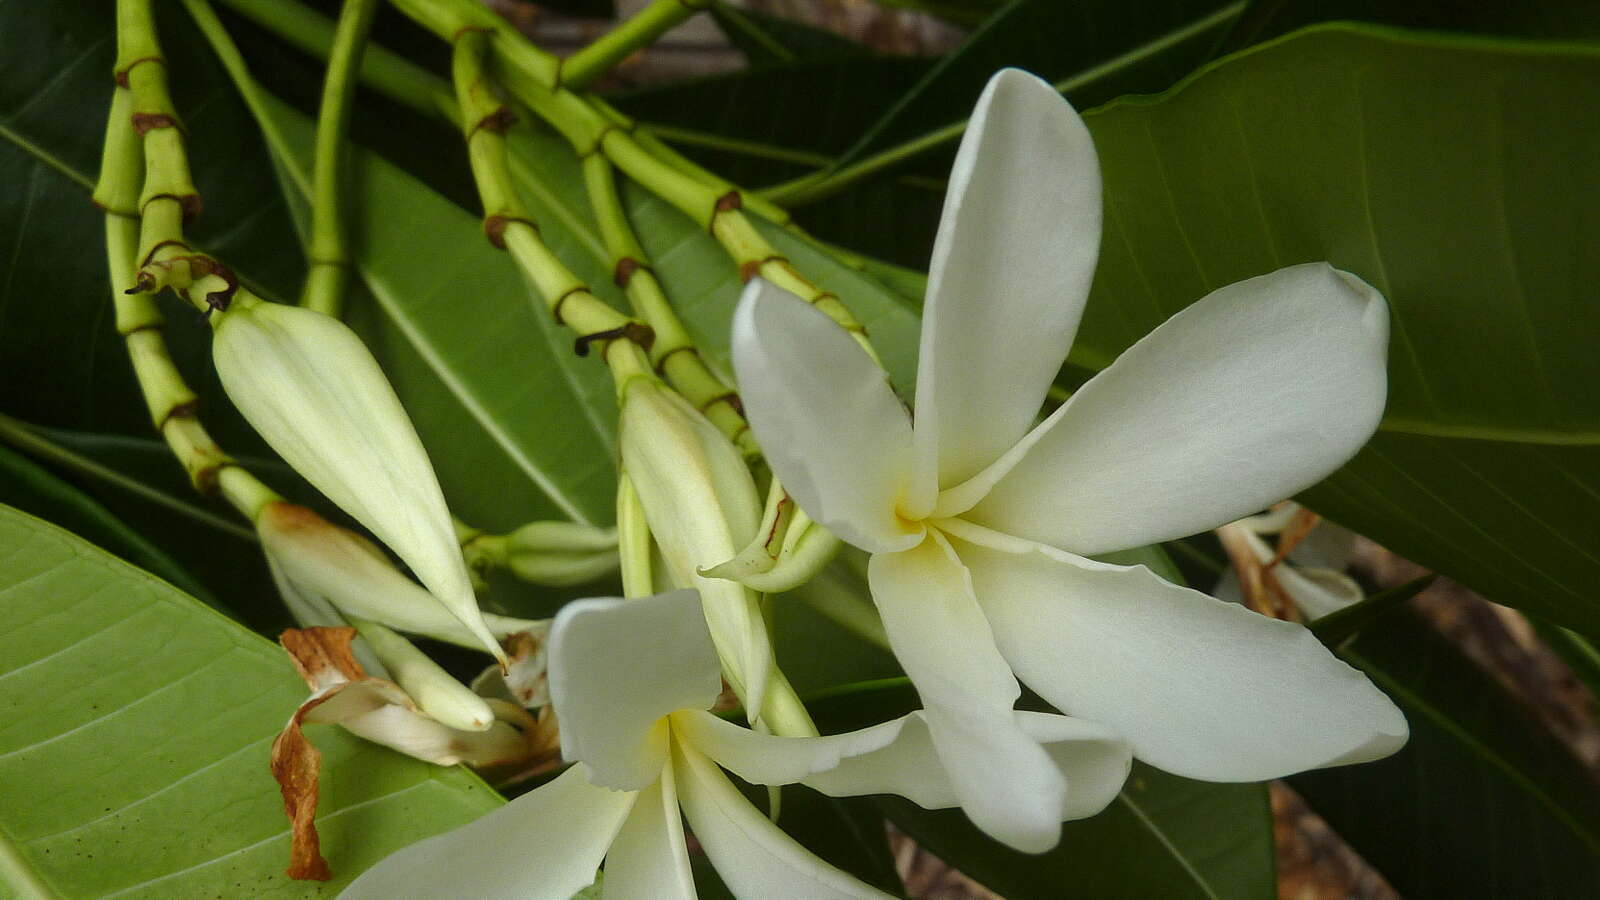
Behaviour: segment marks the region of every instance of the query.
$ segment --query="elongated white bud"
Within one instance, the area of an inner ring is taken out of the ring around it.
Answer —
[[[393,680],[410,696],[424,713],[448,727],[465,731],[487,731],[496,718],[485,701],[465,685],[455,679],[403,637],[377,623],[361,619],[352,619],[352,623],[392,675]]]
[[[628,385],[622,404],[619,435],[623,465],[630,478],[674,586],[698,588],[717,652],[752,718],[760,711],[772,663],[771,648],[756,593],[736,582],[705,577],[698,570],[729,560],[753,537],[761,519],[761,501],[741,454],[721,432],[676,394],[651,381],[639,378]]]
[[[244,298],[217,316],[213,348],[216,367],[228,396],[273,449],[314,486],[371,531],[405,561],[439,601],[498,659],[504,656],[483,621],[436,476],[410,420],[372,355],[352,330],[335,319],[310,310]]]
[[[353,532],[328,522],[311,509],[284,502],[265,505],[257,519],[257,531],[285,598],[299,616],[298,603],[316,624],[325,624],[329,613],[370,620],[400,631],[421,635],[472,649],[482,649],[482,642],[423,588],[396,569],[377,547]],[[496,639],[531,629],[543,634],[544,622],[483,614],[484,622]]]

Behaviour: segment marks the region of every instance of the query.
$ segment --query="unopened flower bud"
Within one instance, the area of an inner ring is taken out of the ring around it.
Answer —
[[[754,535],[761,517],[761,502],[740,452],[722,433],[676,394],[655,382],[639,378],[627,385],[622,404],[619,435],[623,468],[629,475],[674,586],[699,588],[713,640],[724,666],[752,717],[760,710],[772,663],[771,649],[756,593],[739,583],[700,575],[700,569],[731,559]]]
[[[237,407],[273,449],[312,484],[394,550],[447,609],[498,659],[502,653],[483,621],[436,476],[412,424],[374,358],[354,332],[334,318],[306,309],[244,298],[215,317],[214,360],[224,388]]]
[[[257,531],[284,596],[296,616],[314,624],[343,624],[323,621],[331,617],[352,617],[375,621],[400,631],[421,635],[473,649],[482,649],[482,642],[442,606],[434,596],[396,569],[377,547],[353,532],[328,522],[311,509],[284,502],[265,505],[257,519]],[[542,626],[540,622],[484,614],[485,625],[496,638]]]
[[[521,580],[536,584],[560,587],[584,584],[616,571],[619,562],[616,529],[562,521],[530,522],[506,535],[481,535],[462,546],[470,569],[480,572],[503,567]]]

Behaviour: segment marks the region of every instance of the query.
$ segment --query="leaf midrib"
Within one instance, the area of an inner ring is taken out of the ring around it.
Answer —
[[[1124,789],[1118,793],[1118,800],[1128,807],[1132,813],[1170,854],[1179,865],[1204,892],[1212,900],[1222,900],[1201,873],[1187,858],[1165,832]]]
[[[1600,852],[1600,835],[1578,820],[1549,793],[1523,773],[1520,769],[1462,727],[1452,718],[1390,675],[1370,660],[1357,653],[1346,650],[1341,654],[1351,662],[1360,666],[1362,672],[1381,686],[1386,692],[1399,699],[1460,741],[1469,749],[1502,773],[1514,784],[1521,786],[1527,794],[1547,809],[1551,815],[1568,826],[1574,834],[1593,850]]]

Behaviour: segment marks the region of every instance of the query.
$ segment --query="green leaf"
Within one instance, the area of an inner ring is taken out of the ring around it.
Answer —
[[[0,446],[0,503],[14,507],[75,532],[132,564],[150,571],[191,595],[204,595],[206,591],[165,552],[119,520],[93,499],[25,457],[6,447]],[[207,599],[209,605],[216,605],[215,599]]]
[[[1600,793],[1589,770],[1492,677],[1414,615],[1397,615],[1358,636],[1340,655],[1367,674],[1404,709],[1412,731],[1407,748],[1387,760],[1302,774],[1291,778],[1290,783],[1335,830],[1382,873],[1401,895],[1419,897],[1519,896],[1562,897],[1594,896],[1600,889]]]
[[[288,859],[288,829],[279,792],[267,769],[270,743],[308,692],[281,651],[171,587],[48,523],[0,506],[0,711],[0,875],[0,884],[20,893],[67,897],[331,896],[355,875],[394,849],[477,817],[501,802],[488,787],[464,769],[434,767],[358,740],[334,727],[314,727],[309,734],[324,754],[319,831],[336,879],[326,884],[289,881],[281,872]]]
[[[800,59],[832,58],[867,55],[869,51],[864,47],[832,31],[760,12],[738,8],[718,1],[709,7],[709,13],[730,42],[743,53],[751,66],[791,62]]]
[[[1125,0],[1062,3],[1055,0],[1017,0],[1000,9],[955,50],[945,56],[872,127],[834,162],[840,168],[869,154],[949,125],[974,105],[988,79],[1000,68],[1015,65],[1059,85],[1076,107],[1086,108],[1123,94],[1165,89],[1206,59],[1222,33],[1245,8],[1244,0],[1155,0],[1130,6]],[[935,174],[943,175],[955,144],[950,140],[935,161]]]
[[[1389,406],[1376,438],[1355,460],[1302,498],[1318,511],[1423,565],[1449,574],[1491,597],[1592,635],[1600,633],[1600,601],[1590,589],[1600,574],[1600,394],[1571,387],[1600,383],[1600,357],[1593,353],[1595,256],[1587,250],[1600,241],[1600,182],[1579,176],[1600,152],[1600,131],[1573,126],[1600,102],[1600,49],[1448,38],[1344,25],[1312,29],[1231,57],[1160,97],[1121,101],[1087,116],[1106,178],[1106,223],[1100,263],[1072,360],[1096,369],[1173,313],[1217,287],[1290,264],[1325,259],[1368,280],[1388,296],[1393,317]]]
[[[1241,15],[1216,51],[1220,54],[1231,53],[1313,23],[1340,20],[1350,20],[1413,28],[1475,33],[1489,35],[1562,39],[1600,37],[1600,7],[1586,0],[1481,0],[1469,3],[1442,3],[1426,0],[1256,0]]]

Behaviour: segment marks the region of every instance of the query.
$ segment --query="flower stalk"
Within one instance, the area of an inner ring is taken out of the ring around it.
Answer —
[[[627,338],[629,342],[647,348],[653,338],[649,327],[620,313],[599,299],[542,241],[537,225],[528,215],[519,198],[507,164],[505,132],[515,119],[507,106],[500,101],[484,67],[489,35],[478,27],[468,27],[454,35],[453,71],[471,167],[484,209],[484,231],[492,245],[509,251],[542,297],[555,320],[577,333],[574,350],[586,356],[590,342],[599,342],[603,349],[619,338]]]
[[[629,19],[586,47],[564,60],[558,70],[557,83],[575,90],[581,89],[637,51],[653,43],[665,33],[711,5],[709,0],[655,0]]]
[[[300,304],[334,317],[340,316],[351,267],[347,244],[341,186],[344,180],[341,164],[349,118],[350,105],[356,83],[353,74],[359,67],[377,5],[376,0],[345,0],[330,52],[318,118],[314,152],[313,185],[307,276]]]

